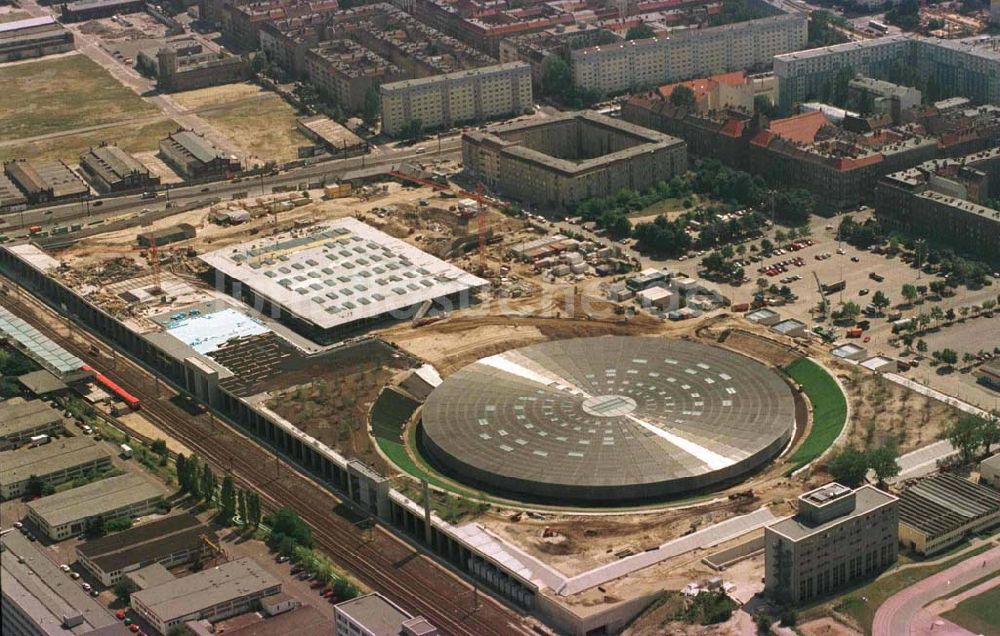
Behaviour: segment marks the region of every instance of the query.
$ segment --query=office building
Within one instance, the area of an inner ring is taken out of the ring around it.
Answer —
[[[0,403],[0,450],[14,448],[25,444],[33,437],[40,435],[50,435],[63,430],[63,421],[62,414],[48,403],[41,400],[34,400],[26,401],[21,398],[12,398]]]
[[[110,456],[104,448],[87,436],[59,438],[44,444],[3,454],[0,464],[0,499],[5,500],[24,495],[32,477],[39,479],[44,486],[54,487],[58,485],[84,476],[89,473],[98,474],[110,469],[112,465]]]
[[[43,548],[36,542],[30,542],[19,532],[7,531],[0,538],[0,630],[4,636],[67,636],[93,634],[104,636],[121,636],[130,634],[126,627],[104,607],[82,589],[79,583],[60,570],[53,558],[43,552]]]
[[[699,29],[678,30],[666,37],[629,41],[575,50],[571,54],[573,78],[576,86],[603,94],[634,90],[698,77],[740,70],[769,69],[775,56],[804,48],[807,40],[807,17],[803,13],[777,15],[749,21]]]
[[[898,499],[867,484],[855,490],[836,483],[831,483],[800,496],[798,513],[765,528],[765,593],[783,603],[797,604],[830,594],[860,579],[873,576],[896,562],[898,543]]]
[[[436,636],[441,632],[422,616],[414,617],[381,594],[372,593],[339,603],[335,607],[335,623],[334,636]]]
[[[458,123],[479,122],[519,114],[533,107],[531,72],[530,66],[522,62],[513,62],[446,74],[385,84],[381,86],[382,131],[388,135],[397,136],[410,122],[419,121],[423,129],[448,128]]]
[[[281,583],[252,559],[245,558],[233,561],[157,586],[131,594],[130,607],[162,634],[166,634],[172,629],[189,621],[207,620],[213,622],[256,609],[261,598],[281,592]]]
[[[106,521],[124,517],[135,517],[151,513],[164,498],[160,488],[141,476],[131,473],[101,480],[76,488],[51,495],[28,503],[28,516],[52,541],[60,541],[83,533],[93,521],[99,517]]]
[[[114,192],[141,189],[158,184],[161,177],[150,172],[148,168],[127,152],[115,145],[104,144],[90,148],[80,156],[80,168],[99,192]]]
[[[924,556],[931,555],[946,549],[974,533],[1000,524],[1000,492],[950,473],[943,473],[921,480],[904,490],[899,499],[899,541],[905,548]]]
[[[216,541],[215,533],[211,528],[189,513],[182,513],[157,520],[108,536],[89,541],[76,547],[79,563],[104,585],[111,586],[125,574],[144,568],[154,563],[169,568],[198,560],[209,555],[212,551],[206,539]]]
[[[40,57],[48,55],[67,52],[74,49],[74,38],[71,32],[58,23],[50,16],[31,18],[0,24],[0,63]]]
[[[591,112],[582,111],[557,114],[542,120],[526,121],[494,126],[484,131],[474,131],[463,134],[463,163],[467,174],[507,196],[535,205],[565,208],[588,198],[609,196],[623,189],[642,190],[687,171],[686,144],[677,138]]]
[[[160,154],[169,165],[179,172],[182,177],[193,179],[224,176],[241,170],[240,162],[236,157],[225,154],[202,135],[190,130],[181,130],[169,135],[159,143]]]

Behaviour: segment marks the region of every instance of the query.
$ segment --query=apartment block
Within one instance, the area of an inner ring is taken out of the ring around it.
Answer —
[[[636,90],[697,77],[733,71],[770,68],[774,56],[803,48],[807,40],[807,18],[803,13],[777,15],[745,22],[698,29],[679,30],[666,37],[630,41],[576,50],[571,55],[573,77],[577,86],[604,94]]]
[[[868,485],[853,490],[840,484],[831,483],[800,496],[798,513],[765,528],[765,593],[783,603],[797,604],[830,594],[858,580],[873,576],[895,562],[898,554],[898,533],[899,515],[897,498]]]
[[[479,122],[520,113],[533,106],[531,67],[524,62],[513,62],[471,70],[381,85],[382,131],[390,135],[396,135],[412,121],[419,120],[424,129],[446,128],[461,122]]]
[[[383,82],[391,82],[405,77],[399,67],[365,47],[349,39],[340,39],[324,43],[318,47],[308,51],[305,58],[307,72],[311,82],[318,90],[327,94],[347,112],[357,112],[363,108],[368,91],[375,89]]]
[[[244,51],[257,50],[260,45],[260,30],[269,22],[314,14],[332,14],[340,8],[337,0],[263,0],[255,2],[241,2],[223,3],[221,10],[223,14],[222,18],[223,34],[232,47]]]

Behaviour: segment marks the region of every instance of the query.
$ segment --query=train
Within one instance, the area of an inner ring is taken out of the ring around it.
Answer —
[[[92,367],[88,365],[83,365],[83,370],[92,372],[96,381],[108,390],[124,401],[132,410],[139,410],[141,407],[141,400],[130,393],[109,378]]]

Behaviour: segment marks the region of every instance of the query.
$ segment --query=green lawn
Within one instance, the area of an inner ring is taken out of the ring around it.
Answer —
[[[987,636],[1000,636],[1000,585],[983,593],[960,602],[954,610],[943,614],[943,617],[975,633]]]
[[[156,115],[159,111],[116,80],[101,67],[84,55],[75,55],[58,58],[41,60],[0,68],[0,112],[0,140],[7,141],[115,122],[126,123],[140,117]]]
[[[871,632],[871,626],[878,607],[893,595],[929,576],[953,566],[967,559],[991,549],[992,545],[984,544],[966,553],[947,560],[941,563],[909,568],[880,578],[850,592],[834,609],[851,617],[860,624],[867,635]]]
[[[834,379],[821,366],[806,358],[801,358],[786,367],[784,371],[802,387],[813,406],[813,425],[807,438],[789,459],[790,467],[789,471],[793,471],[805,465],[820,455],[833,444],[845,425],[847,414],[847,404],[845,396]]]

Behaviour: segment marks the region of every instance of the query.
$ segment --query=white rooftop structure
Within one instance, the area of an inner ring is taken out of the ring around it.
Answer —
[[[217,271],[253,290],[254,294],[280,307],[289,313],[322,329],[331,329],[358,321],[374,319],[394,311],[402,311],[429,301],[477,289],[486,285],[486,281],[352,218],[343,219],[202,254],[201,259]]]

